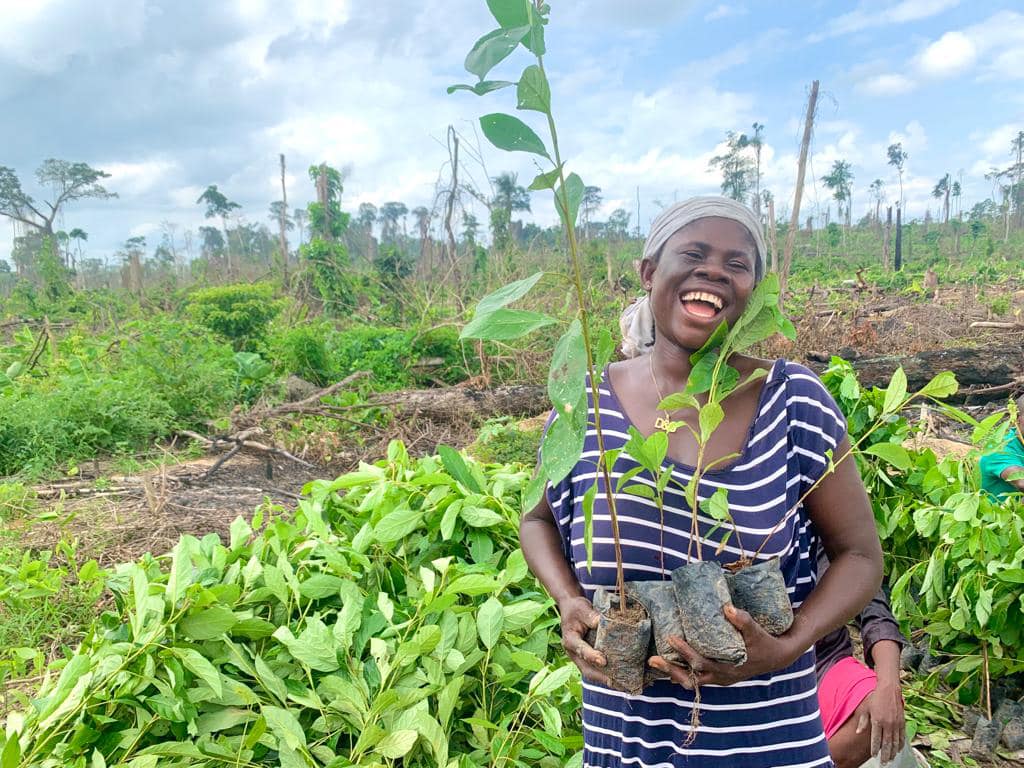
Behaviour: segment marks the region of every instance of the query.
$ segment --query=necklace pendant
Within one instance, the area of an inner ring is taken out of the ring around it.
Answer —
[[[666,417],[657,417],[655,420],[655,428],[670,434],[674,433],[678,428],[678,426],[674,424]]]

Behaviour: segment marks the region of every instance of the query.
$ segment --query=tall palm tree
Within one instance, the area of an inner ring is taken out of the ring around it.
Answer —
[[[944,199],[944,216],[943,223],[948,225],[949,215],[949,207],[951,187],[950,180],[950,174],[946,173],[937,183],[933,189],[932,194],[933,198],[938,199]]]
[[[508,245],[511,226],[511,218],[514,211],[530,211],[530,195],[528,190],[517,183],[518,177],[516,173],[504,172],[492,179],[494,187],[494,193],[491,203],[492,233],[496,246],[503,247]]]
[[[220,217],[224,236],[226,261],[228,274],[232,275],[232,267],[230,255],[230,248],[228,236],[227,219],[231,212],[241,208],[239,204],[228,199],[218,188],[216,184],[212,184],[200,195],[196,202],[206,204],[205,218]]]
[[[903,149],[901,141],[888,146],[887,150],[888,164],[896,168],[898,174],[900,193],[899,206],[902,210],[904,204],[903,183],[903,176],[905,165],[908,155]]]
[[[852,197],[852,182],[854,177],[851,164],[842,160],[836,160],[833,164],[831,171],[827,176],[823,177],[823,183],[833,192],[833,197],[837,202],[840,212],[845,208],[845,219],[846,227],[849,228],[851,221]]]
[[[69,233],[69,238],[76,241],[76,248],[78,257],[77,261],[81,263],[82,251],[82,243],[88,241],[88,234],[83,230],[79,228],[73,228]],[[76,263],[73,257],[72,262],[72,269],[76,270]]]

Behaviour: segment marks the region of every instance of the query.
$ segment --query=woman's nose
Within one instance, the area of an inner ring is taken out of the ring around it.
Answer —
[[[723,265],[712,259],[705,259],[695,270],[696,275],[708,280],[724,282],[728,281],[729,277],[728,272]]]

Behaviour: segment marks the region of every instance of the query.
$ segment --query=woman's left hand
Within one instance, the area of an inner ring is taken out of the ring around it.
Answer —
[[[731,605],[726,605],[724,615],[742,635],[747,651],[747,661],[739,666],[710,660],[698,653],[682,639],[674,636],[669,638],[669,642],[683,657],[689,668],[669,662],[660,656],[654,656],[649,661],[650,666],[666,674],[675,682],[689,689],[696,685],[730,685],[758,675],[784,668],[795,661],[799,654],[785,638],[772,636],[753,620],[750,614]]]

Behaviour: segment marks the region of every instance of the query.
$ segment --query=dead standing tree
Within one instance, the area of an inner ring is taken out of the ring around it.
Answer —
[[[287,199],[286,184],[285,156],[282,152],[279,156],[280,164],[280,172],[282,195],[282,204],[279,216],[279,233],[282,264],[282,270],[283,288],[287,294],[289,280],[288,267],[289,253],[286,232],[288,205]]]
[[[459,138],[453,127],[449,125],[447,137],[448,149],[452,171],[451,184],[445,203],[444,226],[447,238],[446,257],[449,267],[453,274],[457,272],[457,254],[456,241],[451,221],[459,188],[458,184]]]
[[[798,172],[794,197],[794,202],[789,227],[787,232],[780,283],[780,302],[785,297],[788,278],[791,267],[796,234],[799,224],[800,207],[803,191],[807,160],[812,133],[820,82],[816,80],[812,82],[798,164]]]

